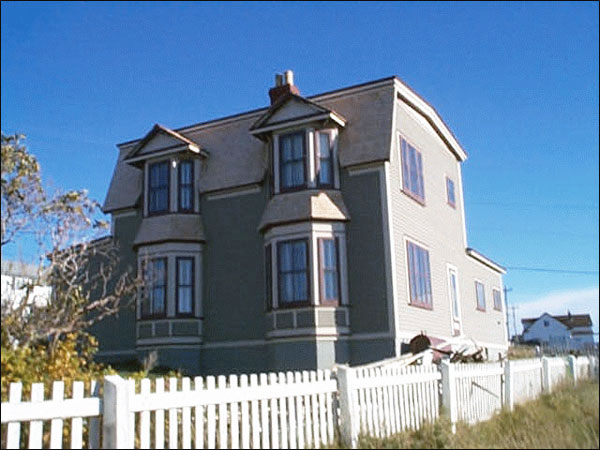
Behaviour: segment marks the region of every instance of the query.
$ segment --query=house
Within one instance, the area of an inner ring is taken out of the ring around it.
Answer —
[[[123,267],[137,267],[148,280],[134,311],[127,311],[96,326],[102,360],[115,362],[157,350],[160,364],[202,373],[327,368],[338,362],[356,364],[400,355],[411,338],[420,333],[457,343],[475,340],[493,359],[507,350],[507,342],[501,266],[467,245],[461,166],[468,155],[434,108],[395,76],[303,98],[290,71],[276,77],[267,107],[177,129],[156,125],[144,136],[118,145],[119,155],[103,208],[112,218],[113,235],[119,246]]]
[[[564,351],[593,349],[595,345],[591,318],[589,314],[571,314],[569,311],[567,315],[561,315],[553,316],[547,313],[543,313],[539,318],[532,318],[522,319],[523,331],[521,341],[539,344],[551,350],[560,350]]]
[[[2,303],[17,308],[26,297],[28,304],[32,303],[38,306],[43,306],[47,304],[52,292],[52,288],[46,284],[41,268],[35,265],[16,261],[1,260],[1,297]]]

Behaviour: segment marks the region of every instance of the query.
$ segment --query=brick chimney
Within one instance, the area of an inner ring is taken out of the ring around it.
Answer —
[[[275,86],[269,90],[269,95],[271,102],[271,106],[275,103],[281,98],[288,94],[300,95],[298,88],[294,84],[293,73],[290,69],[281,74],[276,74],[275,79]]]

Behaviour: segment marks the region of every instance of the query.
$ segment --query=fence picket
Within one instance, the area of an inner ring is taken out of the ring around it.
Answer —
[[[296,402],[296,398],[294,395],[290,395],[287,399],[288,403],[288,416],[289,420],[288,427],[288,443],[290,449],[294,449],[298,448],[297,439],[296,414],[295,404]],[[294,374],[288,371],[285,376],[286,383],[290,385],[294,383]]]
[[[260,429],[259,402],[256,400],[251,400],[251,412],[252,430],[251,428],[252,436],[252,448],[255,449],[260,448]],[[258,386],[258,378],[256,374],[250,374],[250,387],[255,390]]]
[[[228,420],[227,407],[227,403],[221,402],[218,405],[218,417],[219,439],[219,448],[223,449],[228,448],[227,431]],[[227,385],[226,377],[222,375],[217,377],[217,387],[219,390],[226,389]]]
[[[89,433],[88,440],[89,444],[87,448],[94,449],[100,448],[100,417],[91,417],[88,421],[88,435]],[[96,380],[92,380],[90,384],[90,397],[100,397],[100,384]]]
[[[230,404],[230,425],[231,447],[233,449],[239,449],[239,426],[238,405],[237,401]],[[238,388],[238,379],[237,375],[230,375],[229,380],[229,388]]]
[[[29,448],[42,448],[43,421],[31,421],[29,431]],[[40,402],[44,400],[44,383],[33,383],[31,387],[31,403]]]
[[[301,449],[305,447],[305,437],[303,424],[305,423],[303,409],[303,400],[302,396],[298,395],[295,397],[296,403],[296,411],[297,417],[296,421],[297,425],[297,447]],[[300,384],[302,381],[302,376],[300,372],[296,372],[294,375],[296,384]]]
[[[204,449],[204,413],[205,409],[204,406],[194,406],[194,427],[195,431],[194,444],[194,448],[199,449]],[[196,395],[200,396],[204,388],[203,378],[198,376],[194,378],[194,390]]]
[[[129,448],[134,448],[135,442],[135,412],[128,412],[129,422],[129,426],[128,428],[130,431],[128,435],[128,443]],[[135,395],[136,391],[136,380],[130,377],[127,381],[129,394],[129,403],[131,404]]]
[[[155,440],[154,449],[164,449],[164,433],[165,417],[164,410],[159,409],[154,412],[155,422]],[[155,391],[158,395],[164,393],[164,378],[160,377],[155,380]]]
[[[9,422],[7,428],[7,449],[18,449],[20,446],[20,438],[21,422]],[[9,403],[21,403],[22,387],[22,383],[10,383],[9,394]]]
[[[51,422],[50,448],[55,449],[62,449],[63,427],[63,419],[53,419]],[[53,382],[52,399],[56,401],[64,400],[64,382],[60,381]]]
[[[320,433],[318,411],[318,399],[316,394],[311,395],[312,418],[313,430],[313,442],[315,447],[320,447],[321,442]],[[316,373],[315,371],[310,371],[309,376],[310,382],[313,383],[317,380]]]
[[[278,399],[273,397],[270,401],[270,419],[271,441],[271,449],[279,449],[279,434],[278,411]],[[269,383],[271,385],[277,385],[277,375],[274,373],[270,373],[268,377]]]
[[[246,449],[250,448],[250,427],[249,404],[248,400],[241,403],[241,444],[242,448]],[[248,376],[244,374],[240,376],[240,387],[243,389],[248,389]]]
[[[305,439],[306,445],[311,447],[315,446],[313,439],[312,428],[311,414],[310,401],[310,396],[306,395],[303,398],[304,408],[303,412],[305,423]],[[302,380],[303,384],[309,384],[309,373],[306,371],[302,371]]]
[[[207,405],[207,442],[206,447],[212,449],[216,448],[216,413],[214,404]],[[206,393],[211,392],[215,390],[215,379],[212,375],[206,378]]]
[[[261,448],[265,449],[270,448],[269,437],[269,429],[268,400],[263,398],[260,402],[261,416],[260,415],[261,443]],[[262,387],[266,386],[268,381],[267,374],[261,373],[259,379],[261,388]]]
[[[289,448],[288,443],[288,422],[287,405],[286,405],[288,397],[283,397],[279,399],[279,416],[280,422],[279,426],[280,430],[280,445],[283,450]],[[277,377],[278,384],[282,385],[286,385],[286,378],[284,373],[278,373]]]
[[[170,408],[168,416],[169,416],[169,448],[174,449],[178,448],[178,412],[177,408]],[[178,391],[178,381],[176,377],[171,377],[169,380],[169,392],[173,393]]]
[[[82,447],[83,421],[82,417],[73,417],[71,420],[71,449],[81,449]],[[73,391],[72,397],[74,400],[83,399],[84,395],[84,385],[82,381],[77,381],[73,383]],[[30,432],[31,434],[31,427]]]
[[[182,436],[181,449],[191,449],[191,411],[190,407],[182,407]],[[191,381],[189,377],[184,377],[182,380],[182,391],[189,393],[191,386]]]
[[[142,411],[140,414],[140,448],[145,449],[150,449],[150,411]],[[141,394],[146,395],[150,394],[150,381],[147,377],[141,380]]]

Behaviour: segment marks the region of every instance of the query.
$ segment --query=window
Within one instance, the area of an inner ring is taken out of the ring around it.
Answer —
[[[548,327],[549,325],[549,320],[544,320],[544,327]]]
[[[450,178],[446,177],[447,197],[447,202],[451,207],[456,208],[455,187],[454,182]]]
[[[168,211],[169,199],[169,161],[164,161],[149,165],[148,187],[148,211],[150,214],[155,213],[159,213]]]
[[[308,260],[308,239],[300,239],[294,240],[279,242],[277,259],[278,267],[279,307],[291,306],[301,304],[309,304],[309,283]]]
[[[194,312],[194,259],[190,257],[178,257],[176,260],[177,271],[176,278],[176,294],[177,316],[192,316]]]
[[[304,131],[280,136],[279,141],[279,151],[280,191],[292,190],[306,185],[306,160],[305,137]]]
[[[179,211],[188,212],[193,210],[194,206],[194,201],[193,182],[194,178],[193,173],[193,161],[188,160],[179,162],[178,181],[178,207]]]
[[[266,307],[267,311],[273,310],[272,285],[272,248],[271,243],[265,247],[265,281],[266,303]]]
[[[339,293],[340,289],[339,280],[339,256],[338,243],[337,239],[326,239],[322,238],[318,240],[319,246],[320,288],[320,304],[331,304],[338,305],[340,297]]]
[[[476,294],[477,304],[477,309],[483,311],[485,311],[486,307],[485,302],[485,292],[483,283],[479,282],[480,281],[475,281]]]
[[[147,290],[142,300],[142,309],[141,314],[143,318],[161,317],[165,315],[165,311],[167,286],[167,258],[158,258],[149,261],[145,275]]]
[[[432,309],[432,298],[430,274],[429,255],[428,251],[421,247],[411,242],[407,242],[408,262],[409,275],[410,297],[411,304]]]
[[[502,309],[502,305],[501,294],[500,290],[496,289],[493,289],[493,293],[494,309],[501,311]]]
[[[317,132],[318,142],[318,153],[316,161],[317,163],[317,186],[324,186],[333,187],[333,154],[331,145],[330,132]]]
[[[449,276],[450,292],[452,308],[452,314],[454,320],[459,320],[460,316],[458,294],[458,284],[456,271],[452,269],[449,269]]]
[[[421,203],[424,203],[425,199],[422,166],[422,157],[420,152],[402,138],[400,138],[401,142],[402,177],[403,181],[403,191]]]

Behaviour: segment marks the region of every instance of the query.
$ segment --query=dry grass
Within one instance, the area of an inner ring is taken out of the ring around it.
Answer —
[[[598,383],[584,382],[577,387],[565,386],[549,395],[544,395],[536,400],[517,407],[513,412],[503,411],[494,416],[491,420],[474,425],[459,424],[455,435],[451,434],[448,421],[443,418],[433,424],[429,424],[414,432],[402,433],[386,439],[379,439],[368,437],[361,437],[358,448],[501,448],[599,448],[599,392]]]
[[[521,345],[515,344],[511,344],[508,349],[507,355],[508,359],[513,360],[518,359],[535,358],[536,356],[535,351],[535,347],[531,346]]]

